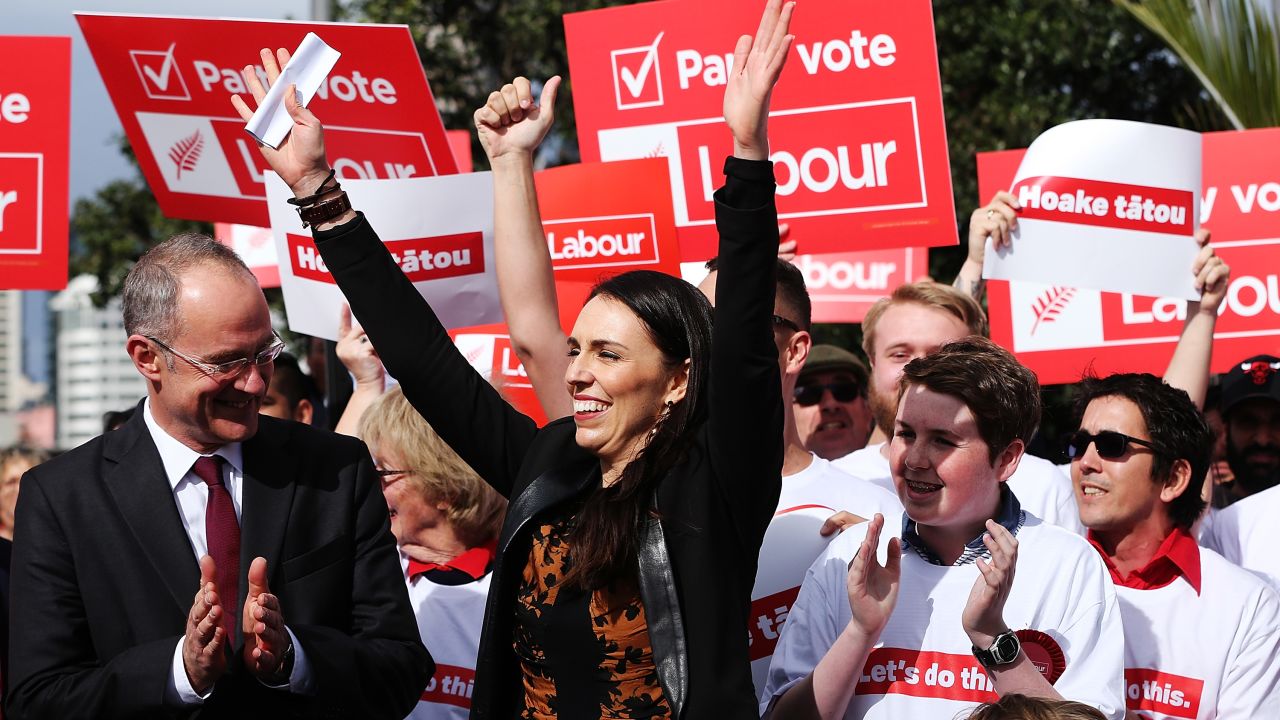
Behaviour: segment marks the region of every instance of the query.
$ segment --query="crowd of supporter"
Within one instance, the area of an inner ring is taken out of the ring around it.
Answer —
[[[21,447],[0,452],[0,601],[3,607],[5,717],[226,717],[601,718],[1271,718],[1280,699],[1280,431],[1280,357],[1262,353],[1210,375],[1213,329],[1231,274],[1202,231],[1192,275],[1201,300],[1188,304],[1184,328],[1164,376],[1130,373],[1080,379],[1062,466],[1028,452],[1042,425],[1041,388],[1033,372],[985,336],[983,248],[1016,243],[1018,201],[1001,192],[970,216],[967,260],[952,284],[925,280],[896,287],[865,314],[861,349],[814,343],[810,296],[779,235],[767,131],[769,97],[791,47],[791,4],[770,0],[757,33],[738,41],[723,110],[733,146],[715,202],[720,247],[700,285],[645,270],[604,279],[565,332],[533,185],[533,155],[553,123],[559,77],[535,87],[520,77],[492,93],[474,120],[493,173],[498,287],[513,346],[550,421],[541,427],[511,406],[462,355],[329,170],[320,120],[285,92],[293,132],[264,158],[289,187],[345,297],[336,354],[354,384],[342,407],[326,407],[323,355],[309,353],[306,372],[271,331],[265,307],[240,259],[206,238],[178,236],[149,253],[126,280],[127,349],[149,386],[143,403],[104,419],[104,436],[55,458]],[[276,82],[289,53],[262,51],[267,80]],[[246,69],[253,102],[268,88]]]

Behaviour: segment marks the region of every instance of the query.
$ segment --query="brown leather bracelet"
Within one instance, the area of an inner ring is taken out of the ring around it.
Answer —
[[[297,208],[303,227],[307,228],[341,216],[351,208],[347,194],[343,191],[340,195],[317,204]]]

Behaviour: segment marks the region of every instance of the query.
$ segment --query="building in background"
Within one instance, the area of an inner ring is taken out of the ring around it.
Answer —
[[[31,423],[47,422],[48,414],[32,413],[33,409],[49,402],[49,362],[50,350],[47,338],[48,311],[41,312],[48,294],[6,290],[0,292],[0,447],[19,442],[47,447],[52,444],[51,432],[44,428],[31,427]]]
[[[84,275],[72,279],[65,290],[57,294],[50,304],[55,315],[56,337],[56,385],[57,447],[64,450],[70,449],[102,433],[103,416],[107,412],[133,407],[146,393],[145,382],[135,369],[125,350],[125,335],[119,298],[113,298],[105,309],[95,307],[90,296],[97,288],[96,277]]]

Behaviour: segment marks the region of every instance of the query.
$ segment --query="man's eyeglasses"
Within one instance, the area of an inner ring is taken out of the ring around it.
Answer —
[[[794,401],[801,406],[811,406],[820,402],[824,391],[830,390],[835,400],[843,403],[852,402],[861,395],[861,388],[858,383],[849,381],[824,384],[797,385],[794,392]]]
[[[176,350],[162,341],[152,336],[147,335],[143,336],[171,354],[175,355],[213,379],[222,380],[237,376],[251,363],[261,366],[273,363],[285,348],[285,343],[273,332],[274,343],[256,353],[252,358],[247,357],[216,364],[209,363]]]
[[[800,332],[801,330],[800,326],[795,322],[779,315],[774,314],[772,317],[773,324],[779,326],[787,328],[794,332]]]
[[[1095,445],[1098,455],[1105,459],[1113,460],[1123,457],[1127,451],[1130,443],[1156,450],[1156,446],[1150,441],[1132,437],[1115,431],[1104,430],[1096,434],[1091,434],[1083,430],[1079,430],[1068,438],[1066,453],[1071,460],[1077,460],[1083,456],[1091,443]]]

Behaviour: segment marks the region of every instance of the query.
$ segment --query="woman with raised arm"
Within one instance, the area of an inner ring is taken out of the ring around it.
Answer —
[[[769,0],[756,35],[739,38],[723,108],[734,142],[734,156],[725,162],[726,183],[715,195],[720,244],[719,301],[713,311],[699,291],[677,278],[650,272],[624,273],[598,286],[578,317],[566,349],[571,358],[564,379],[575,413],[541,428],[506,404],[457,351],[433,313],[388,254],[363,216],[349,209],[330,180],[319,121],[285,92],[294,129],[278,150],[263,149],[272,168],[290,185],[313,224],[317,245],[365,331],[413,405],[466,462],[511,502],[499,538],[472,698],[472,718],[756,718],[758,714],[749,671],[747,621],[759,547],[780,492],[782,406],[772,322],[778,229],[766,131],[769,97],[794,39],[787,32],[794,4]],[[269,82],[276,79],[287,52],[262,57]],[[244,78],[258,101],[266,92],[251,70]],[[241,98],[234,100],[243,118],[252,113]]]

